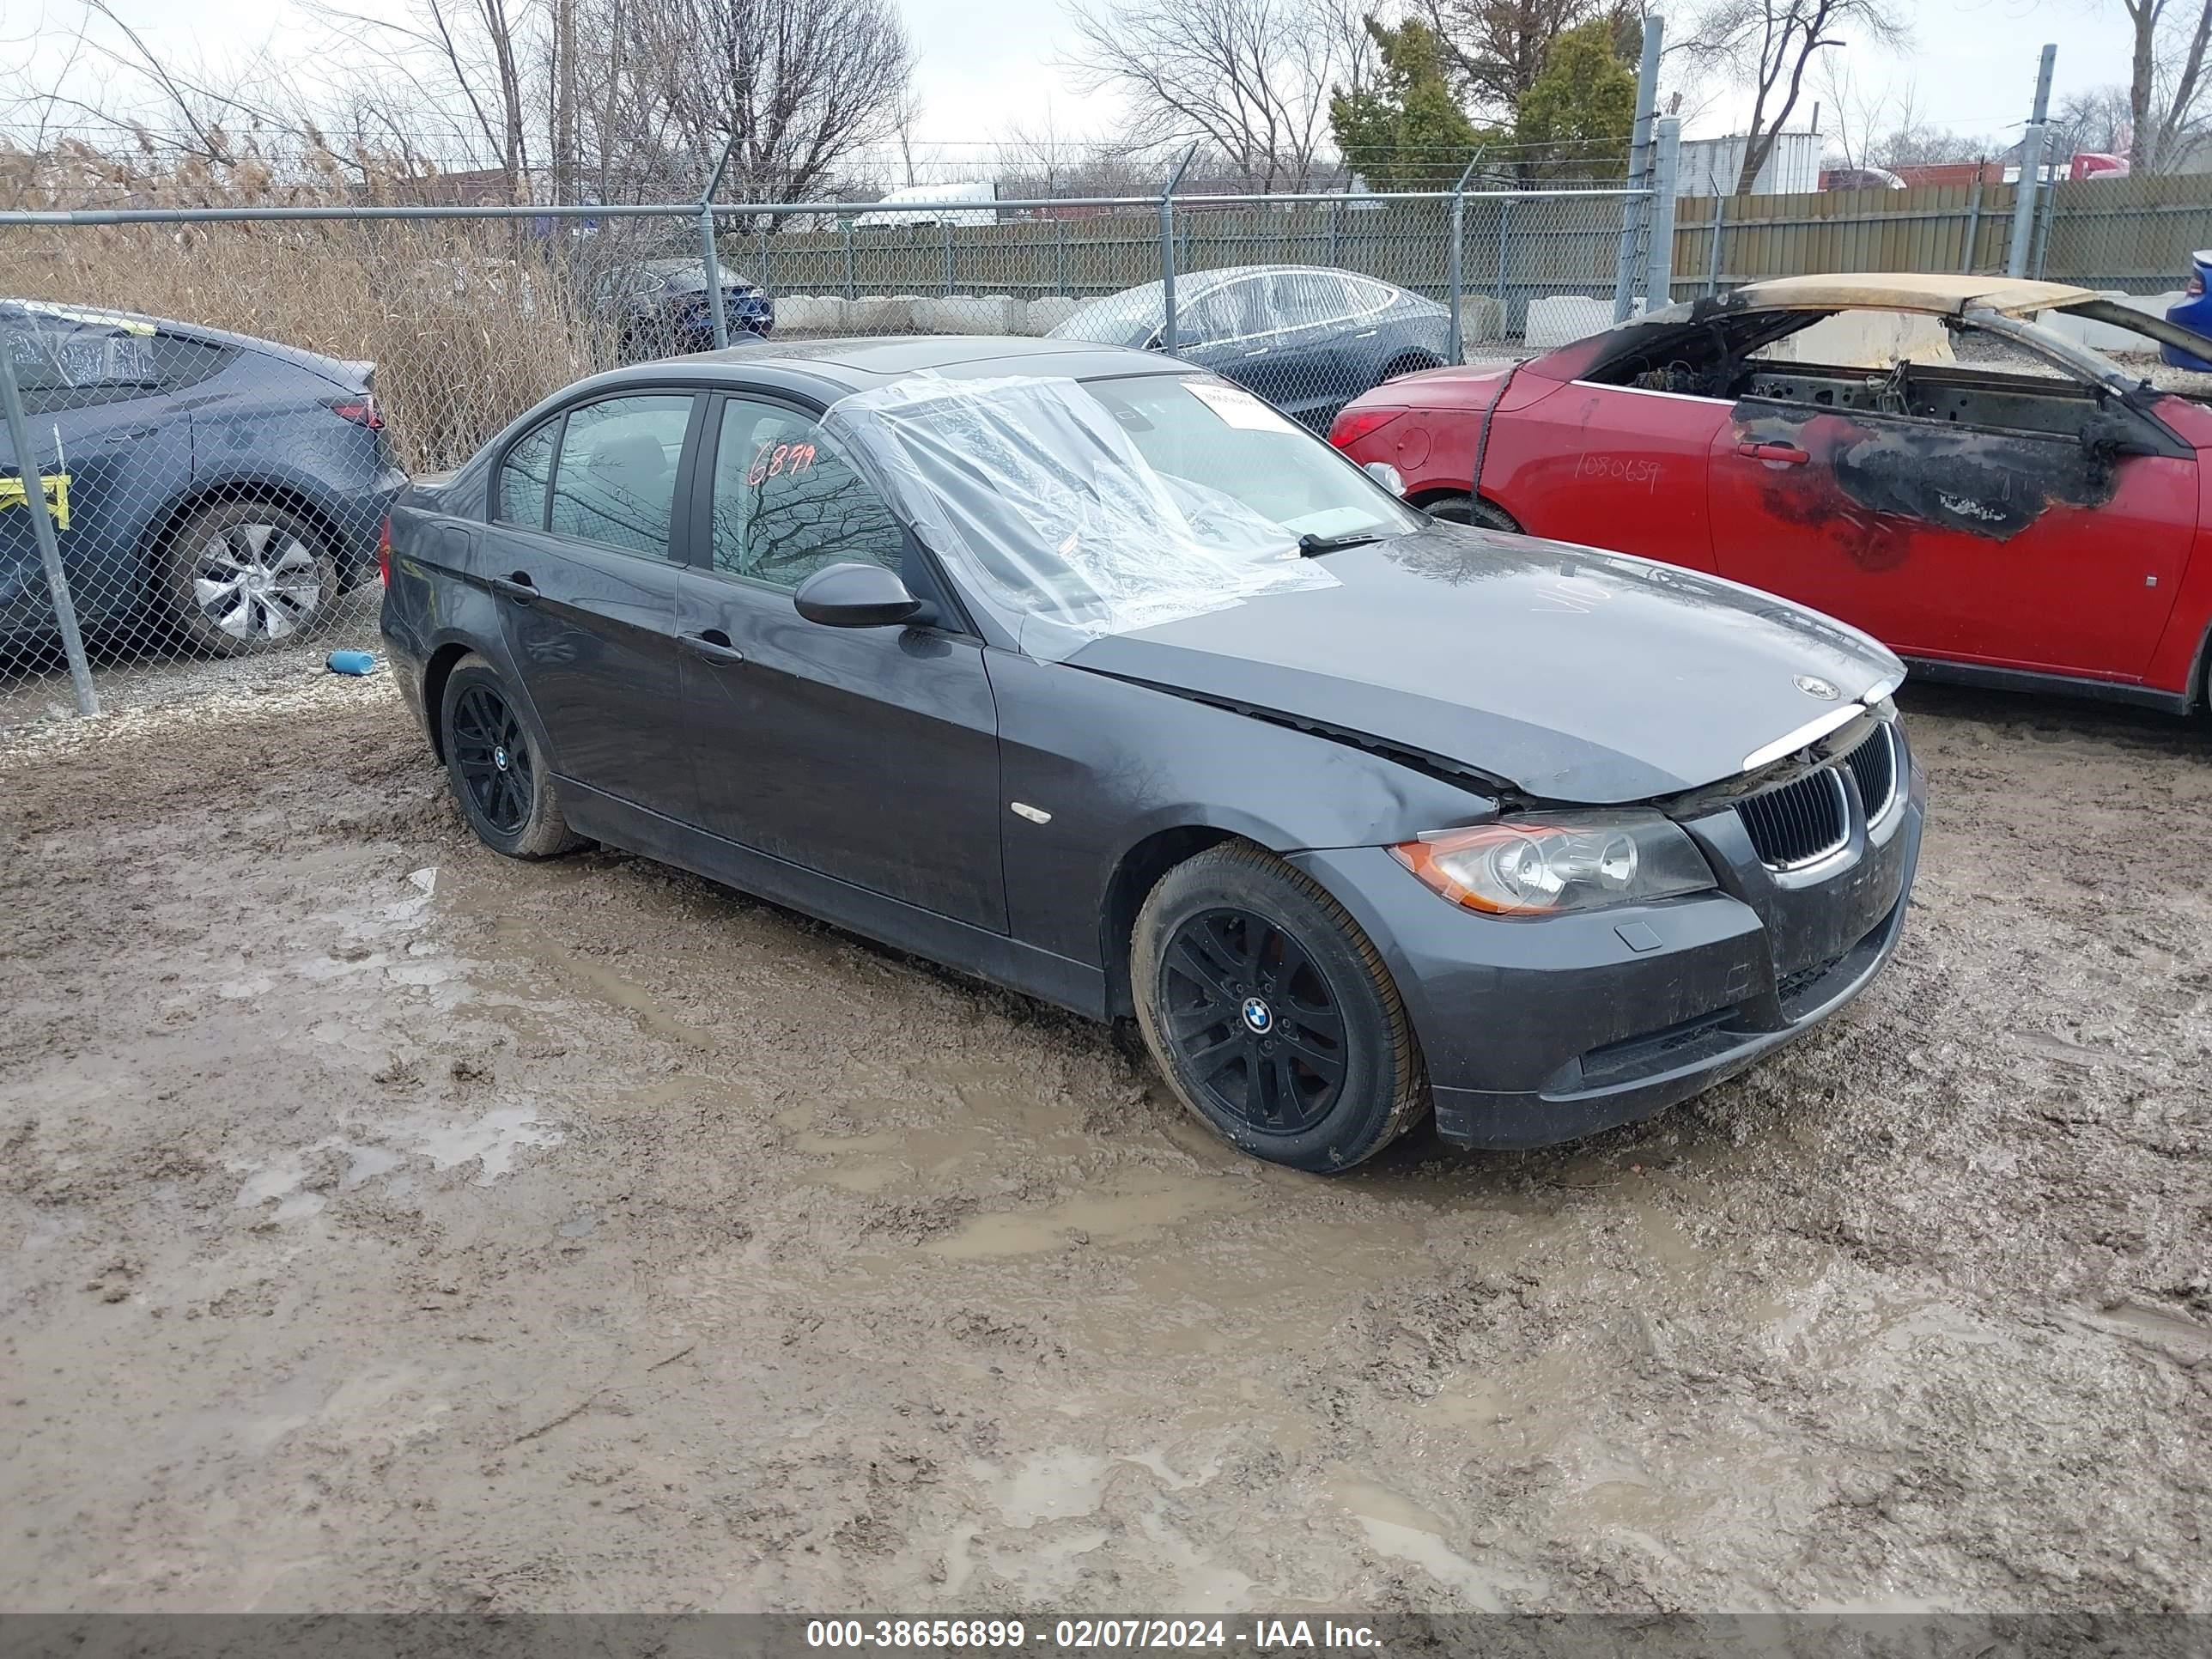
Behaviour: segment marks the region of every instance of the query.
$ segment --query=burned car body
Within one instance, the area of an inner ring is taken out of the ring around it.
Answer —
[[[1297,1167],[1334,1171],[1365,1159],[1427,1113],[1460,1145],[1543,1145],[1660,1110],[1808,1030],[1864,988],[1898,943],[1918,849],[1923,787],[1889,696],[1902,669],[1865,635],[1763,593],[1639,560],[1438,523],[1411,511],[1249,393],[1158,356],[1036,340],[853,340],[736,350],[597,376],[530,412],[455,475],[418,483],[396,508],[383,627],[397,672],[479,835],[502,852],[548,854],[586,836],[659,858],[1097,1018],[1135,1016],[1177,1097],[1237,1146]]]
[[[1398,380],[1346,409],[1332,435],[1349,455],[1398,467],[1410,501],[1462,518],[1659,558],[1783,593],[1863,628],[1935,675],[2004,685],[2055,684],[2185,709],[2203,696],[2204,643],[2212,628],[2212,556],[2199,550],[2212,410],[2156,388],[2067,335],[2069,319],[2128,331],[2149,356],[2197,336],[2088,291],[2053,283],[1974,276],[1857,275],[1777,279],[1653,313],[1521,364],[1474,365]]]

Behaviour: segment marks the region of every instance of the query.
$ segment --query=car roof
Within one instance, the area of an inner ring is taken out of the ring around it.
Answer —
[[[753,372],[784,370],[857,392],[925,372],[963,379],[987,378],[994,374],[1033,377],[1091,378],[1115,374],[1191,372],[1190,366],[1152,352],[1039,337],[947,336],[860,337],[756,343],[638,366],[620,374],[656,374],[681,368],[705,381],[721,378],[733,367]]]
[[[141,331],[153,331],[199,343],[250,351],[290,364],[348,386],[367,375],[376,365],[365,360],[343,360],[281,342],[204,325],[106,307],[0,297],[0,307],[20,307],[33,313],[99,326],[123,325]]]
[[[2017,278],[1961,274],[1877,273],[1796,275],[1748,283],[1732,291],[1725,300],[1730,309],[1821,310],[1875,309],[1954,315],[1973,307],[2015,316],[2064,307],[2098,297],[2094,291],[2072,285]]]

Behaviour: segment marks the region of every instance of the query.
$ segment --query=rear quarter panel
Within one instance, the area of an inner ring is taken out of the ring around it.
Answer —
[[[246,351],[212,378],[183,396],[192,422],[194,493],[239,487],[286,489],[308,501],[337,532],[340,556],[358,561],[374,550],[385,511],[404,477],[391,467],[380,434],[334,414],[319,401],[343,390],[337,385],[283,361]]]
[[[481,565],[483,526],[467,516],[445,512],[436,495],[410,490],[392,508],[392,557],[380,618],[380,630],[400,684],[434,749],[441,745],[437,690],[452,662],[471,652],[487,659],[516,693],[543,753],[550,753],[509,651],[495,597],[486,586]]]

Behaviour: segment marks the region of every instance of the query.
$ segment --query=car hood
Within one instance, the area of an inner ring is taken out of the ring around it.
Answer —
[[[1071,665],[1273,714],[1450,763],[1546,800],[1612,805],[1662,797],[1736,776],[1757,752],[1903,678],[1902,664],[1877,642],[1846,625],[1758,591],[1666,565],[1571,545],[1440,523],[1401,538],[1323,556],[1336,586],[1278,593],[1085,644],[1066,659]]]

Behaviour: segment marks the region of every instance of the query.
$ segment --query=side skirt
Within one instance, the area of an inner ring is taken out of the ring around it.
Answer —
[[[1004,935],[944,916],[749,848],[656,814],[563,776],[561,784],[570,825],[580,834],[678,867],[1016,992],[1031,995],[1092,1019],[1107,1019],[1105,975],[1097,967],[1062,957]]]
[[[1929,681],[1997,690],[2059,696],[2148,708],[2178,715],[2189,715],[2196,703],[2191,696],[2135,684],[2087,679],[2054,673],[1906,657],[1913,678]]]

